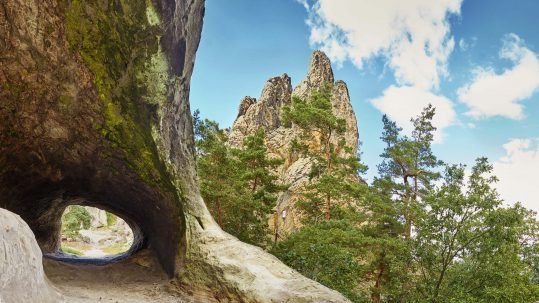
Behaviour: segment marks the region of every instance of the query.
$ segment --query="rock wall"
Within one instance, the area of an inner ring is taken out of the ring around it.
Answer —
[[[6,210],[0,208],[0,303],[18,303],[22,302],[31,303],[57,303],[62,301],[62,297],[49,283],[43,271],[42,258],[42,254],[38,245],[28,225],[18,216]]]
[[[291,185],[288,190],[279,195],[275,214],[270,221],[273,231],[281,238],[298,228],[300,224],[300,217],[295,205],[301,189],[307,182],[310,169],[310,160],[290,154],[289,149],[291,141],[301,133],[295,126],[289,127],[283,126],[281,119],[283,106],[291,106],[293,96],[297,96],[303,99],[307,98],[311,92],[318,90],[325,84],[329,83],[333,85],[332,98],[333,114],[346,120],[346,129],[344,136],[347,145],[353,148],[353,153],[357,152],[359,134],[355,114],[351,105],[347,85],[342,81],[335,81],[329,58],[322,51],[315,51],[312,56],[306,77],[293,90],[290,77],[286,74],[268,80],[258,101],[251,97],[245,97],[240,103],[238,115],[232,127],[229,138],[230,144],[235,147],[241,147],[245,137],[253,133],[261,127],[265,129],[267,140],[266,144],[270,156],[282,158],[286,161],[276,171],[280,183]]]
[[[106,211],[98,208],[93,207],[85,206],[86,212],[87,210],[91,217],[91,225],[90,227],[94,229],[108,225]]]
[[[164,270],[189,293],[224,302],[348,302],[342,295],[302,276],[259,248],[245,244],[220,230],[209,213],[199,193],[195,168],[192,120],[189,105],[189,85],[201,32],[204,7],[204,0],[5,0],[0,3],[0,163],[0,206],[18,214],[27,222],[44,252],[55,253],[59,246],[61,214],[67,205],[74,204],[98,207],[122,216],[142,240],[141,248],[149,248],[155,252]]]

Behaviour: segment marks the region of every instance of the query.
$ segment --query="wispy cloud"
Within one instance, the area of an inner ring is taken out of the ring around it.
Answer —
[[[473,37],[470,39],[465,39],[463,38],[459,39],[458,45],[460,50],[464,52],[467,51],[475,46],[477,42],[477,37]]]
[[[478,119],[499,116],[517,120],[524,118],[523,106],[521,101],[531,97],[539,88],[539,60],[537,54],[525,46],[524,41],[515,34],[509,34],[504,37],[503,42],[503,46],[499,54],[501,59],[510,60],[513,64],[512,68],[505,69],[502,73],[497,73],[492,67],[480,67],[475,70],[472,81],[458,90],[458,99],[469,107],[467,114],[474,118]]]
[[[460,14],[461,0],[414,0],[410,1],[392,0],[377,1],[363,0],[319,0],[310,5],[305,1],[297,0],[309,10],[309,16],[307,22],[311,30],[310,41],[312,45],[326,51],[331,58],[336,61],[351,60],[357,67],[362,68],[365,61],[377,56],[386,57],[388,63],[393,69],[399,85],[411,85],[426,89],[438,86],[440,77],[447,72],[447,58],[454,48],[455,43],[450,34],[449,14]]]
[[[422,90],[416,87],[408,86],[397,87],[392,85],[384,91],[383,95],[370,101],[376,108],[385,113],[400,126],[403,127],[403,131],[407,134],[411,134],[412,130],[411,118],[419,115],[423,108],[431,103],[436,109],[436,114],[433,120],[433,124],[438,128],[434,136],[435,143],[439,143],[443,141],[444,137],[443,129],[451,125],[455,121],[456,114],[453,108],[453,103],[445,97],[436,95],[430,92]]]
[[[310,2],[303,0],[296,0],[303,4],[309,15],[306,22],[310,28],[310,42],[313,47],[319,48],[326,52],[331,59],[338,64],[348,60],[361,70],[367,61],[374,58],[383,58],[393,73],[397,83],[387,88],[380,97],[371,101],[378,109],[387,114],[406,130],[410,128],[409,119],[419,114],[422,108],[430,102],[438,108],[438,116],[435,123],[439,130],[437,137],[438,141],[442,140],[443,128],[451,125],[455,117],[452,102],[447,98],[436,93],[441,79],[447,75],[447,61],[455,46],[455,42],[450,33],[449,15],[459,15],[462,0],[412,0],[408,1],[390,0],[373,1],[369,0],[321,0]]]
[[[539,210],[539,187],[533,184],[536,179],[536,172],[539,171],[539,138],[523,138],[519,139],[513,139],[504,144],[505,155],[494,163],[494,173],[498,176],[500,180],[496,186],[501,196],[510,204],[517,202],[522,202],[527,208]]]

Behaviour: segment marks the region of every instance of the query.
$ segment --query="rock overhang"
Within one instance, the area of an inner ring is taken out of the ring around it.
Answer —
[[[63,208],[76,200],[112,211],[139,226],[147,247],[154,251],[162,266],[185,289],[200,296],[204,302],[221,298],[230,302],[348,302],[342,295],[304,277],[261,249],[241,242],[221,230],[210,215],[199,193],[195,168],[193,132],[189,101],[190,78],[200,37],[204,8],[204,0],[112,0],[96,1],[68,0],[6,0],[0,6],[0,41],[4,42],[0,55],[0,208],[6,208],[20,215],[30,225],[43,251],[54,251],[58,245],[59,222]],[[161,85],[139,87],[148,79],[164,80]],[[149,38],[148,47],[141,50],[137,43],[146,43],[143,38]],[[166,75],[165,79],[146,74]],[[146,12],[150,4],[156,11]],[[288,93],[288,85],[282,91]]]
[[[2,70],[0,74],[2,106],[0,110],[0,165],[0,206],[18,214],[30,225],[44,253],[53,253],[58,250],[60,219],[64,208],[75,201],[109,210],[124,218],[140,232],[141,244],[154,250],[164,269],[171,277],[175,274],[185,234],[182,194],[179,180],[169,168],[170,162],[161,155],[165,144],[162,121],[177,117],[166,117],[168,108],[174,107],[182,98],[177,92],[192,68],[192,55],[187,52],[186,27],[194,22],[193,32],[199,32],[202,15],[194,15],[190,18],[180,18],[190,13],[188,5],[182,1],[153,1],[139,0],[84,3],[80,1],[13,1],[7,2],[1,16],[10,22],[0,32],[1,37],[9,38],[2,56]],[[29,19],[34,18],[38,31],[33,28]],[[196,36],[191,43],[199,44]]]

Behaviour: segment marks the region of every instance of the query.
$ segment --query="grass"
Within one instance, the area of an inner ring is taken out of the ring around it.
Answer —
[[[117,243],[113,245],[103,248],[102,247],[102,251],[108,254],[118,254],[126,252],[129,249],[127,248],[126,247],[126,243]]]
[[[65,253],[78,256],[82,256],[83,254],[82,252],[76,249],[63,244],[62,243],[60,250]]]

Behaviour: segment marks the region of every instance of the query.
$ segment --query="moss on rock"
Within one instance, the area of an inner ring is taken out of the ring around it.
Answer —
[[[102,103],[103,125],[98,126],[100,133],[109,144],[121,152],[109,156],[119,158],[149,184],[174,191],[174,187],[164,165],[160,159],[152,133],[152,128],[157,128],[160,105],[167,100],[168,66],[166,59],[159,46],[160,34],[162,30],[158,14],[150,0],[125,0],[88,2],[79,0],[65,1],[62,6],[64,11],[67,40],[72,51],[78,53],[94,76],[94,83]]]

